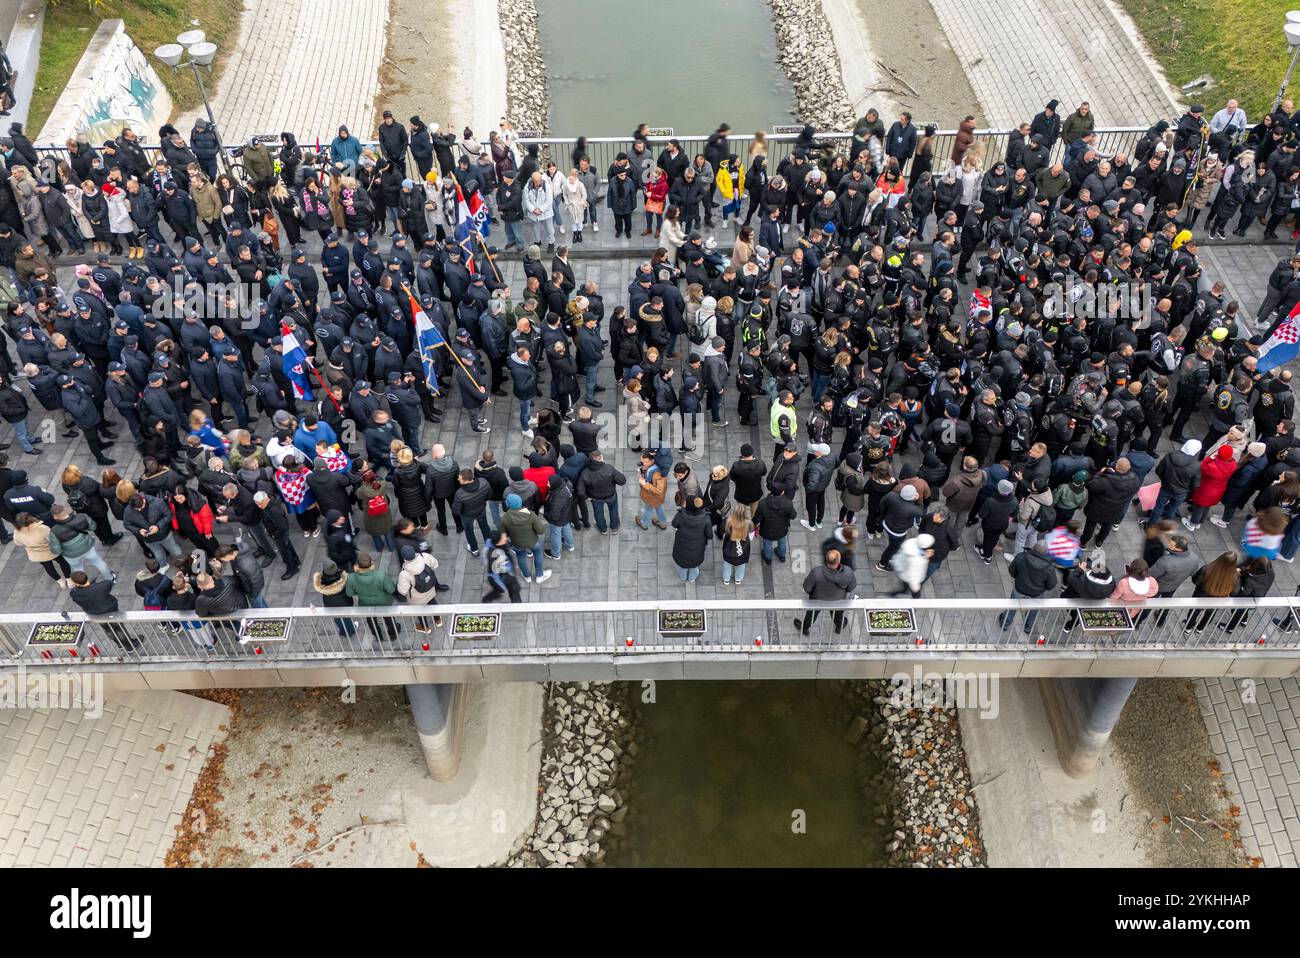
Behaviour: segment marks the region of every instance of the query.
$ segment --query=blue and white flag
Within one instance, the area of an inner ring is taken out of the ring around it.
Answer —
[[[310,401],[314,399],[308,374],[309,360],[304,349],[287,325],[281,325],[282,341],[283,371],[293,384],[295,398]]]
[[[408,290],[407,291],[415,327],[417,344],[428,387],[431,391],[438,392],[439,386],[436,371],[436,349],[440,347],[450,347],[441,331],[431,320]]]
[[[1261,347],[1257,363],[1257,371],[1261,374],[1292,361],[1300,350],[1300,322],[1296,319],[1300,313],[1300,303],[1290,311],[1287,319],[1276,329],[1272,335]]]

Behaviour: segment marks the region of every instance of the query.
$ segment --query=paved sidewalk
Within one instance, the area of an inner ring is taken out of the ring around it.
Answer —
[[[1013,127],[1034,117],[1050,99],[1059,99],[1062,116],[1072,111],[1084,100],[1090,101],[1099,126],[1148,125],[1158,118],[1175,116],[1180,112],[1170,90],[1107,0],[930,0],[934,10],[973,87],[991,128]]]
[[[96,720],[75,709],[0,710],[0,868],[19,866],[70,867],[161,867],[212,745],[224,739],[228,708],[179,692],[114,693]]]
[[[231,52],[215,96],[209,91],[216,119],[226,145],[233,145],[254,134],[276,134],[288,130],[301,137],[320,135],[323,143],[333,138],[339,124],[346,124],[358,136],[369,140],[375,123],[374,102],[380,90],[379,74],[385,51],[388,10],[387,0],[349,0],[344,7],[326,0],[247,0],[235,51]],[[182,116],[175,126],[187,136],[195,118],[206,113],[200,108]]]

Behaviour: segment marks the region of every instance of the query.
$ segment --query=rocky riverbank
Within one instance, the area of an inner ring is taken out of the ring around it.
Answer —
[[[819,0],[767,0],[772,10],[780,63],[795,89],[798,114],[801,120],[821,131],[851,130],[856,118],[843,81],[840,62],[830,24]]]
[[[884,849],[889,863],[901,867],[972,867],[986,864],[977,811],[961,739],[957,709],[937,706],[910,707],[915,700],[909,693],[910,687],[882,681],[846,682],[846,692],[856,703],[857,716],[847,735],[858,740],[867,753],[860,765],[866,795],[893,797],[876,822],[892,829]]]
[[[586,867],[604,862],[610,833],[620,831],[628,811],[623,790],[636,755],[635,726],[620,701],[619,686],[594,683],[556,683],[549,686],[543,721],[543,754],[538,789],[538,815],[533,829],[527,833],[505,864],[510,867]]]
[[[505,51],[506,77],[507,115],[516,130],[545,132],[548,127],[549,100],[546,83],[546,68],[542,53],[538,29],[538,12],[534,0],[498,0],[500,28]]]

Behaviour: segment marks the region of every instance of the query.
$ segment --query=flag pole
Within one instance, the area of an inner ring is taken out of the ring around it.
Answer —
[[[482,236],[476,229],[475,229],[475,234],[479,240],[480,244],[489,263],[492,267],[498,283],[505,284]]]
[[[337,400],[335,400],[323,378],[315,366],[309,354],[300,342],[299,346],[303,349],[305,362],[307,366],[313,373],[338,412],[343,413],[343,409]],[[287,325],[282,325],[281,330],[281,338],[289,332]]]
[[[476,380],[472,373],[457,353],[443,337],[443,341],[438,344],[448,349],[450,354],[477,389],[486,394],[487,390]],[[402,284],[402,289],[407,293],[409,298],[414,302],[414,298],[406,284]]]

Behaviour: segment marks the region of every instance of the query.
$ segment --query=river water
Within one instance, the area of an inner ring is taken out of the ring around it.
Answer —
[[[882,865],[886,830],[872,822],[887,812],[862,791],[861,780],[876,771],[859,746],[845,742],[845,732],[855,714],[837,681],[661,681],[648,688],[636,683],[626,690],[640,729],[637,761],[629,788],[627,828],[606,859],[607,866],[698,867],[866,867]],[[642,701],[652,692],[653,702]]]
[[[771,129],[773,124],[790,123],[795,95],[778,62],[770,10],[762,0],[546,0],[537,0],[540,39],[548,73],[551,134],[558,136],[629,136],[641,121],[655,128],[670,127],[678,134],[708,134],[725,121],[739,134]]]

